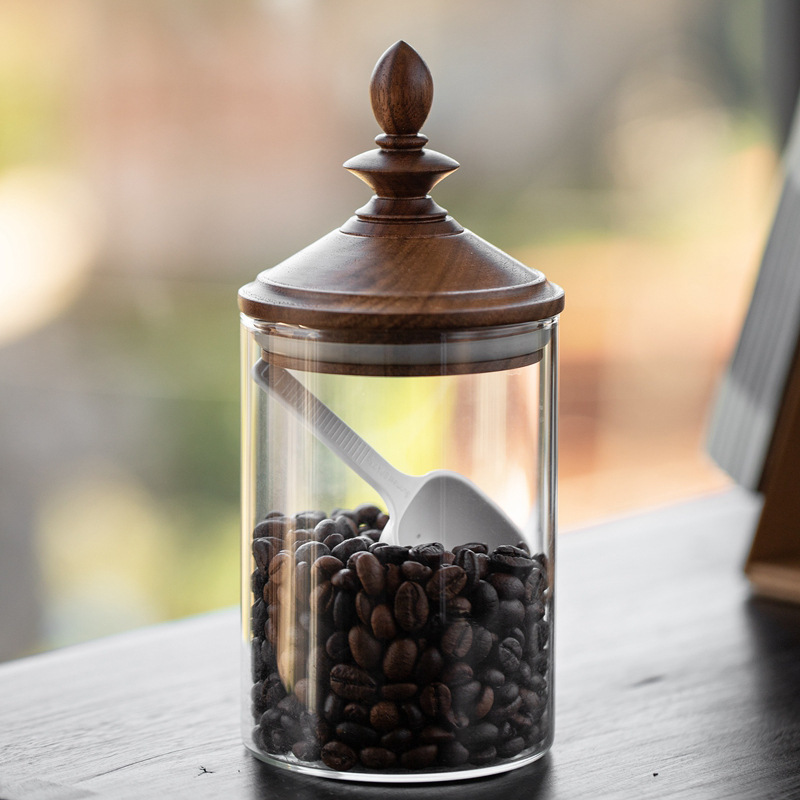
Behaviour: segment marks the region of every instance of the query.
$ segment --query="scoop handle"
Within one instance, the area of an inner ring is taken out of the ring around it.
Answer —
[[[252,372],[255,382],[265,391],[278,399],[303,422],[322,443],[379,493],[394,514],[400,514],[413,492],[415,479],[395,468],[340,418],[285,369],[260,359],[255,365]]]

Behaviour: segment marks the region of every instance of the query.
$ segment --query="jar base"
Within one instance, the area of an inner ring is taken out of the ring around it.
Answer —
[[[474,766],[467,768],[443,769],[439,771],[391,773],[338,771],[312,766],[299,761],[273,757],[245,741],[245,747],[257,758],[268,765],[300,774],[334,780],[363,783],[404,784],[421,784],[471,780],[511,771],[528,765],[539,760],[549,752],[549,745],[531,755],[484,767]]]

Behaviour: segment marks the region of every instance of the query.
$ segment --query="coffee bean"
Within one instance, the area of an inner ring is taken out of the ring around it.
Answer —
[[[399,587],[395,596],[394,607],[394,614],[396,622],[406,631],[411,632],[417,631],[423,628],[428,619],[429,611],[428,599],[422,587],[413,581],[405,581]]]
[[[357,615],[360,620],[364,625],[369,626],[371,623],[371,618],[375,605],[375,601],[363,591],[359,591],[355,598],[355,607]]]
[[[413,731],[419,731],[426,723],[425,717],[417,704],[413,702],[406,702],[401,705],[401,710],[406,726]]]
[[[354,571],[345,568],[338,571],[332,576],[331,581],[332,585],[337,589],[349,592],[355,592],[358,587],[357,577]]]
[[[440,682],[435,682],[425,687],[421,692],[419,702],[421,710],[430,717],[434,718],[443,717],[449,712],[452,704],[452,698],[449,688],[444,684]]]
[[[361,703],[351,702],[345,705],[342,711],[343,721],[354,723],[361,725],[367,725],[369,721],[369,707]]]
[[[360,750],[359,755],[360,762],[366,767],[372,769],[384,770],[393,766],[396,762],[396,756],[394,752],[384,747],[368,747]]]
[[[480,682],[473,680],[453,688],[452,697],[453,705],[459,710],[471,713],[477,701],[482,689]]]
[[[335,532],[330,534],[320,541],[324,544],[332,551],[333,549],[344,541],[344,537],[337,532]]]
[[[332,769],[340,771],[346,771],[351,769],[356,764],[357,758],[356,754],[350,747],[343,743],[335,740],[326,744],[321,751],[321,758],[324,764]]]
[[[381,531],[376,529],[363,529],[360,535],[364,536],[368,538],[374,543],[379,543],[381,534]]]
[[[370,727],[353,722],[341,722],[335,728],[335,734],[336,738],[353,748],[357,749],[374,745],[378,743],[378,733]]]
[[[439,750],[440,760],[443,765],[450,767],[457,767],[466,763],[469,758],[469,752],[459,741],[450,741],[439,746]]]
[[[437,725],[428,725],[419,732],[419,741],[425,744],[440,744],[451,741],[455,739],[455,733]]]
[[[373,546],[378,548],[371,551],[378,559],[382,564],[394,564],[401,565],[407,558],[408,548],[404,546],[379,543]]]
[[[490,632],[484,627],[474,623],[472,627],[473,635],[472,646],[468,655],[469,660],[474,664],[479,664],[485,660],[489,655],[495,640]]]
[[[426,581],[433,574],[433,570],[428,566],[420,562],[411,560],[406,560],[400,564],[401,573],[405,579],[420,582]]]
[[[407,751],[401,755],[401,765],[408,769],[424,769],[433,765],[437,759],[438,751],[436,745],[425,745]]]
[[[287,577],[293,567],[292,563],[293,559],[290,555],[288,551],[282,550],[273,557],[270,562],[268,568],[269,579],[277,584],[281,584]]]
[[[380,741],[381,746],[395,752],[401,752],[409,749],[414,741],[415,737],[411,730],[402,727],[396,728],[382,736]]]
[[[433,573],[426,585],[426,592],[433,602],[452,600],[464,587],[467,580],[466,572],[460,567],[456,565],[444,565]]]
[[[428,543],[413,546],[408,553],[411,560],[418,561],[434,569],[441,565],[444,552],[444,546],[440,543]]]
[[[498,572],[493,574],[489,577],[489,581],[496,590],[501,600],[519,600],[524,596],[525,590],[525,586],[520,579],[508,573]]]
[[[519,690],[519,696],[526,711],[535,722],[539,719],[547,708],[547,702],[544,697],[533,691],[524,688]]]
[[[499,617],[503,624],[508,628],[518,627],[524,623],[525,608],[520,600],[501,600],[499,604]]]
[[[325,580],[329,580],[344,567],[341,561],[333,556],[325,554],[319,557],[313,562],[311,569],[311,574],[314,582],[319,583]]]
[[[462,658],[468,653],[472,645],[473,633],[470,624],[464,620],[457,620],[448,626],[442,636],[441,645],[443,652],[451,657]]]
[[[498,651],[498,656],[501,667],[506,675],[512,674],[518,670],[522,653],[522,649],[519,643],[515,639],[508,637],[499,644]]]
[[[389,520],[389,515],[381,511],[376,518],[374,524],[376,528],[382,531],[386,526]]]
[[[493,551],[489,558],[490,564],[495,571],[510,573],[525,579],[534,567],[535,563],[524,550],[508,545],[501,545]]]
[[[281,540],[291,525],[291,521],[280,514],[279,516],[268,518],[258,523],[255,527],[253,533],[253,538],[272,537]]]
[[[376,695],[377,685],[374,679],[364,670],[348,664],[337,664],[330,671],[330,685],[332,690],[342,697],[349,700],[370,700]]]
[[[496,616],[499,609],[499,598],[496,590],[491,584],[486,581],[480,580],[471,594],[469,599],[472,604],[473,613],[476,618],[484,624],[490,624]]]
[[[337,529],[336,523],[331,518],[322,518],[313,528],[314,535],[316,540],[324,542],[326,538],[334,534],[339,535]]]
[[[400,683],[390,683],[384,684],[381,690],[382,697],[388,700],[397,701],[408,700],[415,696],[418,690],[417,684],[406,682]]]
[[[417,645],[413,639],[397,639],[390,644],[383,659],[383,672],[387,680],[394,682],[403,682],[413,674],[418,652]]]
[[[469,550],[478,553],[486,554],[488,551],[486,544],[478,542],[472,542],[465,544],[453,547],[452,552],[457,555],[464,550]]]
[[[356,612],[353,595],[345,592],[340,592],[336,594],[333,604],[333,620],[337,629],[342,630],[348,630],[356,621]]]
[[[377,731],[381,733],[386,733],[399,726],[400,714],[397,706],[394,702],[383,700],[372,706],[369,715],[369,721],[371,726]]]
[[[368,670],[373,668],[380,662],[382,654],[382,649],[380,644],[369,632],[364,626],[355,626],[350,629],[348,637],[349,646],[353,658],[358,665]]]
[[[357,538],[347,538],[331,550],[330,554],[337,558],[341,561],[346,564],[349,559],[355,552],[366,551],[367,547],[364,541],[356,537]]]
[[[319,745],[314,742],[304,740],[293,743],[291,750],[294,756],[300,760],[307,761],[315,761],[319,759],[321,752]]]
[[[310,580],[310,564],[306,561],[301,561],[296,565],[295,574],[295,594],[296,598],[301,604],[306,602],[309,596]]]
[[[449,665],[442,676],[443,682],[452,687],[459,686],[467,683],[473,679],[473,670],[471,666],[464,662],[456,661]]]
[[[358,527],[354,519],[350,516],[343,514],[338,514],[333,517],[336,527],[336,531],[341,534],[347,539],[358,535]]]
[[[319,618],[331,611],[334,607],[334,595],[331,582],[325,581],[316,586],[311,593],[310,602],[312,614]]]
[[[365,503],[357,506],[354,510],[357,524],[362,525],[367,525],[372,526],[380,513],[382,513],[379,507],[370,503]]]
[[[534,624],[542,619],[545,614],[545,604],[538,600],[535,600],[531,602],[527,602],[525,613],[525,624],[530,625]]]
[[[254,540],[252,546],[253,553],[258,573],[262,576],[266,575],[269,564],[272,559],[280,550],[280,544],[278,540],[270,537],[261,537]]]
[[[520,689],[518,685],[512,681],[509,681],[501,686],[497,687],[494,693],[495,699],[501,706],[509,704],[516,699],[516,697],[520,695]]]
[[[495,701],[495,690],[493,690],[491,686],[483,686],[480,693],[475,706],[475,719],[481,719],[487,715],[491,710]]]
[[[496,746],[497,755],[503,758],[512,758],[520,753],[525,747],[525,743],[523,738],[517,736]]]
[[[466,577],[464,589],[467,593],[473,590],[481,576],[480,563],[477,554],[470,549],[464,549],[457,553],[455,564],[464,570]]]
[[[478,751],[489,746],[494,744],[498,738],[499,730],[497,726],[488,722],[481,722],[470,726],[457,732],[458,740],[471,751]]]
[[[447,619],[453,619],[464,618],[470,615],[472,607],[470,601],[465,597],[461,596],[457,596],[447,601],[445,608]]]
[[[394,597],[403,580],[400,568],[397,564],[390,563],[386,566],[385,585],[385,589],[387,594],[390,598]]]
[[[370,619],[370,626],[375,637],[382,640],[392,640],[396,635],[397,631],[393,615],[388,605],[384,604],[379,604],[373,610]]]
[[[359,558],[356,564],[356,571],[359,579],[366,593],[371,596],[376,596],[382,593],[385,585],[384,574],[384,568],[380,561],[372,553],[366,552],[363,556]]]
[[[324,719],[331,723],[335,724],[341,721],[345,704],[343,699],[336,694],[332,692],[327,695],[323,704],[322,711]]]
[[[493,687],[496,688],[504,684],[505,680],[505,677],[502,671],[494,668],[488,668],[482,675],[482,679],[484,683]]]
[[[442,671],[444,664],[444,660],[440,651],[434,647],[427,647],[420,656],[415,673],[417,681],[421,684],[429,684],[437,678]],[[449,683],[453,682],[444,677],[445,682]]]

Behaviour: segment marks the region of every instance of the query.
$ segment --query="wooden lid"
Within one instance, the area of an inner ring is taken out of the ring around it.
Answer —
[[[547,319],[558,314],[564,306],[564,290],[546,280],[543,274],[527,267],[458,224],[428,195],[433,186],[460,166],[449,157],[425,148],[428,138],[418,132],[430,111],[434,86],[427,65],[411,47],[401,40],[384,53],[373,71],[370,88],[373,112],[384,133],[375,138],[379,148],[349,159],[344,166],[368,184],[376,194],[341,227],[263,273],[239,291],[239,309],[254,319],[333,331],[340,341],[402,340],[423,332],[446,332],[509,325]]]

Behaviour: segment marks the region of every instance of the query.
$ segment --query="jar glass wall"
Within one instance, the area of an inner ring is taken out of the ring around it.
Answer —
[[[416,337],[415,341],[360,344],[307,328],[271,325],[243,316],[242,633],[244,649],[242,727],[246,746],[268,763],[327,777],[365,781],[416,782],[475,777],[514,768],[538,758],[549,748],[553,734],[553,591],[556,512],[556,318],[506,328]],[[450,470],[470,483],[451,485],[411,510],[404,475],[422,476],[437,470]],[[488,531],[484,507],[508,524]],[[381,478],[382,458],[392,466]]]

